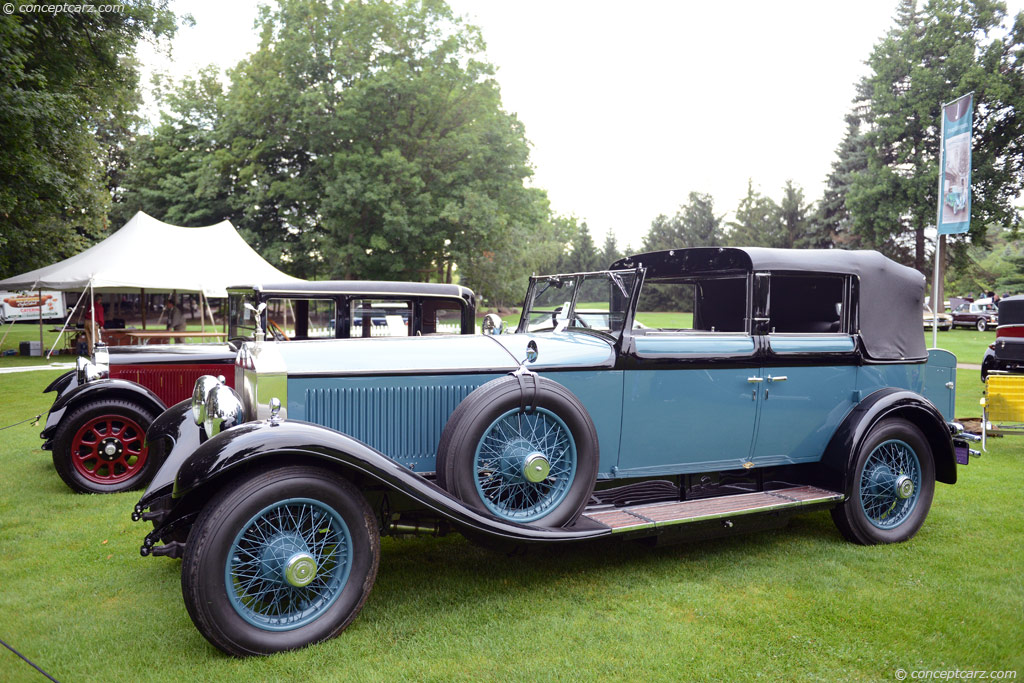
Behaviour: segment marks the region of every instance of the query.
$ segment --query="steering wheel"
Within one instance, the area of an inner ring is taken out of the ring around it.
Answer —
[[[286,341],[290,341],[290,338],[276,321],[268,319],[268,329],[272,332],[274,340],[279,341],[283,340]]]

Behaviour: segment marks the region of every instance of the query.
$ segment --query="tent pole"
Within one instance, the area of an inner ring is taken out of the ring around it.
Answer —
[[[88,291],[89,290],[84,290],[77,301],[75,305],[68,314],[64,324],[53,345],[47,355],[47,360],[52,356],[53,352],[67,328],[70,323],[72,318],[80,305],[82,300]],[[77,349],[75,353],[77,354]]]
[[[44,348],[43,318],[42,312],[43,302],[41,287],[38,291],[38,316],[40,340],[40,355],[42,355],[42,348]]]
[[[142,329],[146,331],[146,293],[145,288],[140,288],[141,302],[140,301],[141,315]]]
[[[13,319],[9,322],[7,330],[4,334],[2,339],[0,339],[0,349],[2,349],[3,344],[13,327],[15,320]]]
[[[89,356],[91,359],[96,342],[95,308],[95,294],[92,280],[90,280],[89,286],[91,318],[89,322],[91,328],[92,334],[90,338],[93,344],[93,348],[88,349]]]
[[[201,331],[205,333],[206,329],[205,328],[205,305],[204,294],[201,290],[199,293],[199,299],[201,318]]]

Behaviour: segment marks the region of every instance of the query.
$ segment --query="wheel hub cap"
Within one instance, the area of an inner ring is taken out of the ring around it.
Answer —
[[[896,479],[895,489],[897,497],[904,500],[912,497],[914,493],[914,484],[912,479],[906,475],[902,475]]]
[[[317,566],[313,557],[307,553],[297,553],[290,558],[286,563],[284,569],[284,579],[290,585],[296,587],[304,587],[310,584],[316,576],[317,570]]]
[[[123,447],[120,441],[115,438],[107,438],[102,441],[98,450],[101,458],[108,461],[116,460],[121,454]]]
[[[537,451],[527,456],[524,462],[523,475],[526,480],[532,483],[539,483],[548,477],[550,470],[550,465],[546,457]]]

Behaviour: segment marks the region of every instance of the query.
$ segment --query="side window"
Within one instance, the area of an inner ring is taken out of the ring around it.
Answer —
[[[746,276],[649,280],[644,283],[637,306],[636,321],[653,332],[659,331],[726,332],[747,332],[747,280]]]
[[[425,335],[430,334],[460,334],[462,329],[462,309],[457,302],[425,300],[422,304],[421,332]]]
[[[773,333],[837,333],[846,332],[843,325],[844,278],[840,276],[794,275],[781,275],[773,274],[770,279],[768,308],[769,330]]]
[[[290,339],[313,339],[334,337],[334,329],[336,316],[334,299],[310,299],[278,298],[268,300],[266,310],[268,333],[282,333]]]
[[[412,306],[410,301],[404,300],[389,300],[355,299],[350,302],[351,337],[404,336],[409,336]]]

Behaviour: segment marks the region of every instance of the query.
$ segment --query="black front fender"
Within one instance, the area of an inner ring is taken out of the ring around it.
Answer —
[[[161,463],[160,468],[150,482],[145,493],[140,500],[137,509],[147,508],[154,499],[170,493],[178,470],[182,463],[197,449],[201,442],[201,427],[195,423],[191,409],[191,399],[186,399],[172,406],[158,416],[146,431],[146,442],[150,457],[156,457]]]
[[[556,529],[537,527],[503,521],[470,507],[426,479],[365,444],[341,433],[308,422],[286,421],[281,423],[261,422],[249,423],[230,429],[203,443],[179,468],[172,493],[176,505],[187,499],[203,498],[233,472],[280,454],[296,455],[321,461],[326,466],[401,494],[428,515],[451,522],[458,528],[482,533],[495,538],[534,542],[580,540],[609,534],[611,529],[584,520],[571,527]]]
[[[957,479],[956,462],[951,433],[943,416],[931,402],[915,392],[887,387],[865,397],[847,417],[833,436],[820,463],[822,470],[820,484],[833,490],[850,493],[849,471],[851,461],[872,428],[879,422],[888,417],[900,417],[906,419],[919,428],[931,447],[935,464],[936,480],[949,484],[955,484]]]
[[[132,400],[148,410],[158,414],[166,409],[164,403],[149,389],[133,382],[119,379],[103,379],[80,385],[74,380],[69,382],[55,400],[50,409],[44,429],[39,436],[45,440],[43,448],[49,450],[52,446],[52,439],[58,427],[68,410],[92,401],[108,399],[123,399]],[[58,388],[57,382],[63,381],[64,375],[49,386]]]

